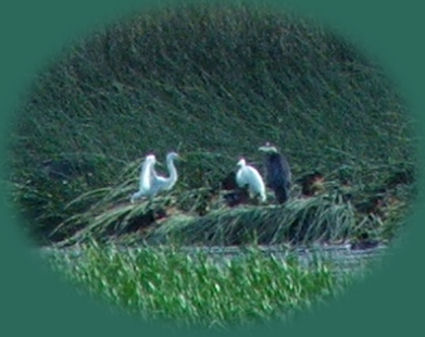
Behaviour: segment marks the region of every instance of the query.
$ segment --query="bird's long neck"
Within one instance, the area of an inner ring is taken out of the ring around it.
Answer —
[[[174,183],[177,179],[177,172],[176,168],[174,164],[173,158],[169,158],[168,160],[167,158],[167,168],[169,173],[169,177],[167,179],[171,184],[171,182]]]

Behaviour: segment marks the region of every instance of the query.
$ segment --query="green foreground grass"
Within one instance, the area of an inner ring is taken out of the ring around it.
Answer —
[[[181,326],[199,326],[217,328],[226,328],[254,323],[264,323],[270,320],[285,321],[298,311],[309,308],[314,304],[333,298],[348,283],[348,279],[337,279],[330,266],[318,260],[308,267],[302,267],[295,258],[288,257],[285,261],[266,256],[256,248],[246,248],[243,256],[218,263],[202,252],[188,254],[172,246],[138,248],[129,250],[112,245],[103,246],[93,243],[78,246],[78,259],[62,252],[50,255],[48,260],[54,269],[64,273],[66,278],[97,296],[106,299],[109,303],[126,309],[137,316],[147,320],[158,319],[170,321]]]

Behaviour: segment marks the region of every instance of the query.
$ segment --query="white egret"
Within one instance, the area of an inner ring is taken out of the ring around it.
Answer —
[[[157,174],[153,166],[152,169],[152,174],[153,178],[152,187],[152,192],[154,196],[159,192],[165,190],[170,190],[175,184],[177,182],[178,176],[176,168],[174,164],[174,160],[179,158],[178,154],[174,152],[169,152],[166,157],[166,164],[169,175],[168,177],[164,177]]]
[[[156,163],[156,159],[154,155],[149,155],[146,157],[141,170],[139,186],[139,191],[133,194],[131,198],[131,203],[138,199],[142,197],[147,197],[152,198],[160,192],[164,190],[170,190],[175,184],[178,178],[177,170],[174,164],[175,159],[179,158],[178,153],[172,152],[167,154],[166,161],[167,168],[169,173],[169,177],[164,177],[157,174],[154,167]]]
[[[150,154],[146,156],[141,168],[139,182],[139,188],[138,192],[137,192],[132,195],[130,200],[132,203],[136,200],[142,197],[147,197],[152,195],[153,173],[152,175],[153,170],[153,166],[156,162],[156,158],[154,154]]]
[[[266,201],[265,185],[261,176],[257,170],[253,166],[247,165],[245,159],[241,158],[237,164],[239,168],[236,174],[236,181],[238,186],[242,188],[248,186],[248,189],[251,195],[259,195],[262,202]]]
[[[287,160],[284,155],[278,153],[277,148],[269,143],[267,143],[263,146],[259,147],[259,150],[266,153],[265,168],[266,166],[266,182],[267,186],[271,188],[274,192],[276,198],[279,203],[283,203],[287,200],[289,196],[289,192],[291,185],[291,173],[289,165]]]

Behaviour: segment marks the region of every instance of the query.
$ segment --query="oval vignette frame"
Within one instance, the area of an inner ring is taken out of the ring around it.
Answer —
[[[89,332],[100,332],[104,335],[116,335],[125,331],[138,332],[147,332],[151,335],[171,332],[175,335],[200,335],[196,331],[173,330],[155,323],[142,323],[123,314],[111,311],[105,306],[81,296],[75,296],[75,290],[52,273],[39,265],[39,259],[32,256],[27,243],[17,228],[18,224],[1,204],[2,224],[0,237],[2,250],[2,312],[4,319],[2,330],[16,333],[45,333],[74,335],[82,330]],[[347,334],[356,336],[363,332],[395,335],[420,326],[419,307],[424,299],[422,287],[424,279],[416,269],[420,262],[419,238],[424,237],[424,227],[419,225],[425,216],[420,208],[422,203],[423,179],[419,173],[419,195],[415,201],[415,212],[408,220],[408,227],[392,249],[392,257],[387,257],[379,272],[371,274],[365,281],[355,285],[341,297],[320,308],[297,318],[293,323],[286,326],[271,324],[267,329],[260,327],[247,331],[240,329],[248,335],[277,335],[283,332],[306,335],[321,332],[331,335]],[[2,102],[2,145],[7,144],[7,126],[19,101],[20,96],[41,64],[53,56],[67,40],[81,34],[100,20],[109,21],[119,15],[141,7],[133,1],[125,0],[120,4],[109,1],[94,0],[89,3],[77,0],[71,4],[59,3],[52,1],[22,6],[18,3],[8,5],[7,11],[3,10],[5,29],[8,34],[2,57],[2,91],[6,94]],[[421,53],[417,52],[420,28],[411,24],[416,18],[419,26],[421,11],[410,4],[387,5],[384,13],[377,1],[360,3],[340,4],[334,1],[327,0],[317,4],[313,1],[303,1],[299,4],[300,14],[317,12],[316,17],[339,28],[338,34],[345,37],[356,45],[358,41],[351,40],[354,35],[361,42],[370,55],[376,54],[386,70],[392,71],[390,78],[402,84],[399,87],[408,104],[410,111],[421,123],[417,126],[418,134],[424,127],[424,115],[420,115],[421,101]],[[3,163],[7,161],[3,145]],[[423,157],[422,153],[418,153],[419,158]]]

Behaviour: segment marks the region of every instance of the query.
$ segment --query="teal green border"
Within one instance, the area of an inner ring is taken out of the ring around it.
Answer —
[[[138,334],[149,336],[166,334],[170,336],[211,335],[216,333],[178,330],[165,325],[147,324],[121,313],[76,292],[74,288],[49,271],[31,252],[30,245],[19,231],[19,224],[6,209],[3,197],[0,206],[1,217],[0,234],[0,333],[5,336],[35,335],[52,336],[84,335],[93,334],[107,336]],[[314,308],[311,312],[299,316],[292,324],[285,326],[268,326],[239,332],[246,336],[266,335],[315,336],[387,336],[411,334],[423,330],[424,277],[422,240],[425,236],[422,161],[420,167],[420,193],[408,222],[408,229],[399,240],[390,257],[379,270],[335,301]],[[2,175],[6,172],[7,161],[6,146],[14,112],[35,74],[69,42],[89,32],[92,28],[149,5],[148,1],[127,0],[17,1],[0,4],[0,75],[1,134]],[[302,13],[314,16],[326,23],[341,35],[347,37],[383,65],[406,99],[416,122],[417,135],[423,134],[424,126],[424,53],[423,34],[425,23],[421,6],[418,1],[405,0],[396,2],[374,1],[293,0],[289,1],[272,1],[276,5],[285,3]],[[423,158],[423,138],[417,157]]]

